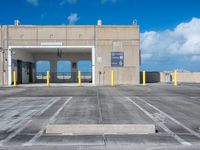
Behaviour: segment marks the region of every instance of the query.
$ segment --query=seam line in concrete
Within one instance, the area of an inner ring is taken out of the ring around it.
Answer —
[[[190,145],[192,144],[188,142],[183,139],[177,135],[167,127],[167,126],[160,122],[156,121],[156,120],[152,114],[147,111],[147,110],[143,108],[130,98],[129,97],[125,97],[127,100],[131,102],[136,106],[144,113],[150,118],[158,125],[166,132],[170,135],[174,137],[177,141],[183,145]]]
[[[99,95],[99,89],[97,87],[97,100],[98,104],[97,104],[99,115],[99,123],[102,123],[103,119],[102,118],[102,114],[101,105],[101,101]]]

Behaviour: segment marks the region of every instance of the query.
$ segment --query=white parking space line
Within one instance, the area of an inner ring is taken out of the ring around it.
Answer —
[[[14,132],[7,137],[5,137],[7,138],[1,141],[0,142],[0,146],[3,146],[4,143],[8,143],[7,142],[18,134],[24,129],[25,129],[25,128],[32,120],[27,121],[29,122],[24,122],[23,125],[24,126],[22,126],[16,130],[14,131],[16,132]]]
[[[13,122],[11,122],[13,123],[8,125],[10,125],[10,129],[8,130],[12,131],[16,129],[22,125],[23,125],[25,121],[27,121],[31,120],[31,119],[34,115],[36,112],[35,110],[31,110],[26,113],[25,114],[23,117],[21,117]]]
[[[191,99],[196,101],[194,102],[200,103],[200,97],[189,97]]]
[[[72,97],[69,97],[65,102],[56,112],[49,120],[49,123],[53,123],[56,119],[56,118],[66,105],[71,101]]]
[[[43,98],[27,97],[20,97],[16,98],[9,98],[8,101],[3,102],[5,103],[0,103],[1,107],[9,105],[11,107],[4,111],[0,114],[1,118],[0,119],[0,127],[1,131],[12,131],[23,125],[24,121],[30,120],[36,113],[44,109],[48,104],[49,100],[49,98]],[[15,105],[12,105],[12,102],[17,102],[19,101],[21,103],[15,103]],[[50,99],[54,99],[53,100],[55,99],[51,98]]]
[[[9,135],[4,139],[0,141],[0,145],[2,145],[10,140],[18,134],[27,127],[27,126],[32,120],[31,118],[35,115],[37,114],[38,110],[32,110],[33,105],[29,105],[31,106],[22,106],[27,108],[23,111],[27,111],[26,110],[28,111],[22,115],[24,116],[18,118],[14,120],[9,121],[9,119],[12,119],[10,118],[6,118],[7,122],[7,127],[5,124],[3,125],[5,128],[9,128],[10,131],[15,130],[14,132]],[[42,106],[39,110],[40,114],[42,109],[42,112],[46,111],[49,107],[56,103],[59,99],[62,99],[58,97],[56,98],[51,98],[53,102],[46,106],[45,108],[42,104],[43,108]],[[21,98],[20,100],[24,101],[26,100],[28,101],[34,99],[32,98]],[[15,98],[14,100],[16,100]],[[46,100],[45,98],[44,100]]]
[[[126,99],[132,103],[137,107],[143,112],[150,118],[159,126],[167,133],[175,138],[180,144],[185,145],[190,145],[192,144],[188,142],[183,139],[168,128],[164,123],[160,122],[150,113],[145,109],[143,108],[135,102],[135,101],[128,97],[125,97]]]
[[[69,97],[65,102],[54,114],[42,127],[40,131],[31,139],[27,142],[22,145],[25,146],[32,146],[35,141],[42,135],[46,128],[47,128],[48,124],[53,123],[56,119],[56,118],[66,105],[71,101],[72,97]]]
[[[174,118],[162,111],[158,108],[147,102],[143,99],[139,97],[136,97],[137,99],[145,103],[149,106],[151,107],[160,113],[164,115],[171,120],[183,128],[189,132],[193,135],[199,138],[200,138],[200,134],[191,129],[187,127],[183,124]]]
[[[55,97],[57,98],[52,98],[52,99],[48,105],[44,108],[41,109],[37,114],[39,117],[41,115],[52,106],[58,101],[62,98],[60,97]]]

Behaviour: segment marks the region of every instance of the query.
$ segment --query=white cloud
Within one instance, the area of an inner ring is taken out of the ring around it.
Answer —
[[[76,13],[71,13],[69,17],[68,15],[68,18],[69,24],[75,24],[79,19],[78,14]]]
[[[181,23],[176,27],[172,30],[167,30],[158,32],[154,31],[149,31],[142,33],[141,34],[141,43],[142,57],[142,61],[148,61],[153,60],[157,61],[168,60],[172,58],[173,57],[179,56],[180,57],[176,59],[186,58],[190,60],[191,61],[200,61],[200,19],[198,18],[194,18],[189,22]]]
[[[101,3],[104,4],[108,2],[114,3],[118,1],[116,0],[101,0]]]
[[[200,62],[200,55],[195,55],[197,56],[192,56],[191,60],[193,61]]]
[[[75,4],[79,1],[77,0],[61,0],[59,4],[61,6],[62,6],[68,3],[71,4]],[[115,3],[118,1],[116,0],[101,0],[99,1],[103,4],[108,3]]]
[[[34,6],[38,6],[38,2],[39,4],[38,0],[27,0],[28,3]]]
[[[67,3],[72,4],[76,4],[77,2],[77,0],[63,0],[58,4],[61,6],[65,5]]]

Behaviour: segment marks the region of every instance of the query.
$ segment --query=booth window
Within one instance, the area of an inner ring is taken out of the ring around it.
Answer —
[[[71,61],[65,60],[60,60],[58,61],[57,62],[57,79],[70,79],[71,77]]]
[[[46,60],[39,60],[41,61],[37,61],[36,64],[36,78],[39,79],[44,79],[44,78],[46,75],[47,71],[50,71],[50,61]]]
[[[81,76],[82,80],[90,82],[92,81],[92,64],[90,60],[81,60],[79,61],[78,62],[78,71],[82,72],[81,73]]]

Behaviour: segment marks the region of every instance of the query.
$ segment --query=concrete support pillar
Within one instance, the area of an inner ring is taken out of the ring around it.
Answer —
[[[12,54],[11,49],[8,49],[8,85],[10,86],[12,83]]]
[[[96,58],[95,60],[96,56],[95,51],[95,47],[93,47],[92,50],[92,84],[95,85],[96,83],[95,78],[96,80],[95,74],[95,70],[96,72],[95,68],[95,64]]]

